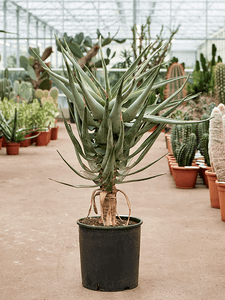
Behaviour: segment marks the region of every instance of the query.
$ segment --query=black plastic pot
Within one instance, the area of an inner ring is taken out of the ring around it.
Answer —
[[[137,222],[137,224],[133,225],[118,227],[110,227],[92,226],[83,224],[78,221],[79,229],[80,254],[81,264],[82,283],[84,287],[92,290],[109,291],[119,291],[134,288],[138,286],[139,259],[140,249],[140,236],[142,220],[131,216],[130,220]],[[125,215],[120,217],[124,219],[128,219]]]

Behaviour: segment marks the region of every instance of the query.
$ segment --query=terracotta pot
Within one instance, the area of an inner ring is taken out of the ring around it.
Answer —
[[[172,167],[174,166],[178,166],[178,164],[175,160],[174,162],[170,162],[171,174],[174,178],[174,174],[173,169]]]
[[[225,182],[218,182],[218,180],[215,181],[218,191],[219,197],[220,208],[221,216],[221,220],[225,222]]]
[[[156,128],[157,130],[158,125],[156,125],[151,129],[148,131],[151,132],[155,131]],[[163,130],[160,132],[164,132],[164,128]]]
[[[210,170],[206,170],[205,173],[205,174],[207,177],[209,187],[209,191],[211,207],[214,208],[220,208],[219,197],[218,191],[215,181],[216,183],[217,178],[216,173],[215,173]]]
[[[0,138],[0,150],[2,147],[3,138]]]
[[[19,153],[19,151],[20,143],[11,142],[7,142],[6,145],[6,151],[7,155],[18,155]]]
[[[169,154],[173,154],[172,146],[171,141],[170,135],[168,138],[167,136],[167,141],[168,145],[167,143],[168,147],[168,152]]]
[[[48,142],[46,143],[49,143],[51,139],[51,134],[52,130],[51,128],[48,132],[48,135],[47,139],[48,137]]]
[[[51,140],[57,140],[58,136],[58,130],[59,126],[58,126],[54,128],[52,128],[51,135]]]
[[[28,140],[21,141],[20,146],[21,147],[29,147],[31,144],[31,139],[27,139]],[[30,133],[25,136],[27,138],[27,137],[31,137],[32,135],[32,133]]]
[[[6,147],[6,140],[4,136],[3,135],[2,146],[2,147]]]
[[[38,131],[33,131],[31,134],[31,136],[34,136],[38,134]],[[31,144],[36,143],[36,138],[37,137],[31,139]]]
[[[47,145],[49,141],[49,131],[42,131],[36,138],[36,146],[47,146]]]
[[[175,182],[177,188],[190,189],[195,187],[198,173],[199,168],[198,166],[182,167],[172,165],[172,172]]]

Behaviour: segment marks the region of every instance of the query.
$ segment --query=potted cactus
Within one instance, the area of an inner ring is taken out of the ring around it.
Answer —
[[[198,166],[193,164],[193,161],[197,147],[197,140],[196,136],[193,131],[192,133],[193,127],[189,124],[183,126],[179,125],[173,125],[172,132],[172,146],[174,155],[176,159],[176,164],[171,164],[171,171],[175,181],[176,187],[181,188],[194,188],[195,186],[199,168]]]
[[[36,55],[45,70],[50,74],[52,79],[74,105],[74,117],[79,137],[79,141],[64,117],[65,126],[74,146],[77,158],[83,171],[79,171],[73,168],[59,152],[63,160],[78,176],[84,179],[94,181],[93,185],[74,185],[55,180],[56,181],[77,188],[94,188],[91,198],[91,205],[86,217],[78,220],[80,241],[81,269],[83,286],[89,289],[96,290],[114,291],[135,288],[138,284],[138,271],[139,259],[141,219],[131,216],[131,208],[129,198],[118,186],[124,183],[138,182],[156,177],[163,174],[138,179],[130,177],[150,167],[155,161],[135,171],[131,170],[140,163],[148,152],[166,124],[190,123],[185,121],[170,119],[170,114],[186,99],[172,100],[183,88],[185,83],[161,104],[149,103],[149,95],[158,87],[163,86],[178,79],[175,78],[156,83],[160,65],[154,67],[149,70],[145,71],[147,64],[156,54],[158,50],[142,63],[141,59],[149,54],[149,46],[145,49],[118,81],[112,88],[108,79],[108,75],[101,48],[100,52],[104,71],[105,87],[103,87],[91,73],[87,74],[82,70],[68,47],[66,51],[62,46],[61,48],[68,74],[68,79],[57,74],[45,66],[38,55]],[[128,216],[119,216],[117,212],[117,193],[123,193],[128,205]],[[92,207],[97,214],[96,196],[100,197],[100,215],[90,217]],[[157,124],[156,129],[150,135],[148,131]],[[136,145],[136,151],[130,151]],[[161,117],[157,114],[163,110]]]
[[[209,139],[209,152],[212,171],[208,171],[208,175],[210,192],[210,200],[214,202],[214,207],[220,207],[222,221],[225,221],[225,152],[224,154],[225,138],[224,134],[225,130],[225,107],[222,103],[218,105],[220,106],[214,108],[211,114],[212,119],[210,120]],[[215,190],[217,185],[217,191]]]

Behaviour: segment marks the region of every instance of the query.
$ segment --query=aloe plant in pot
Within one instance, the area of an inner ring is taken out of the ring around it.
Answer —
[[[157,83],[156,80],[160,69],[160,65],[145,71],[148,62],[156,55],[158,50],[150,56],[147,60],[139,64],[143,56],[148,54],[149,47],[147,47],[113,87],[110,86],[101,48],[100,48],[105,80],[105,87],[102,87],[93,75],[85,73],[78,64],[69,49],[61,48],[68,74],[68,79],[58,75],[44,65],[37,54],[36,55],[42,65],[49,73],[57,85],[74,105],[74,117],[80,141],[73,132],[71,127],[64,118],[65,126],[75,148],[75,153],[83,171],[79,172],[70,165],[60,153],[60,155],[66,164],[79,176],[84,179],[94,181],[93,185],[75,185],[59,182],[77,188],[95,188],[91,197],[91,203],[87,217],[78,220],[80,239],[80,244],[82,279],[83,286],[90,289],[112,291],[134,288],[138,285],[138,273],[141,219],[130,216],[131,208],[128,196],[117,187],[123,183],[138,182],[160,176],[161,174],[145,178],[126,179],[147,169],[158,160],[154,161],[136,171],[130,171],[141,162],[152,146],[166,124],[173,124],[188,123],[189,121],[174,120],[167,117],[184,101],[193,98],[194,96],[184,99],[172,100],[180,91],[184,85],[161,104],[149,103],[149,96],[157,88],[177,79],[174,78]],[[117,212],[117,193],[122,193],[125,197],[129,210],[128,216],[119,216]],[[100,217],[89,217],[92,209],[97,213],[96,199],[98,195],[100,199]],[[150,135],[148,131],[156,125],[158,126]],[[161,117],[156,115],[163,110]],[[130,151],[136,145],[135,151]]]

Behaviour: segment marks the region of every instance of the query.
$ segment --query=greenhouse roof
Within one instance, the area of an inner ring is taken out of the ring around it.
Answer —
[[[169,37],[169,32],[180,25],[179,31],[176,35],[176,40],[190,40],[201,41],[211,37],[215,32],[224,27],[225,2],[221,1],[199,0],[200,1],[180,0],[157,0],[153,1],[143,0],[113,0],[109,1],[105,0],[82,0],[78,1],[68,0],[37,0],[23,0],[7,1],[1,0],[1,8],[0,21],[4,26],[4,2],[7,10],[6,19],[7,31],[15,31],[15,17],[18,9],[20,14],[20,38],[27,38],[27,35],[33,36],[36,35],[36,23],[38,20],[39,26],[39,37],[44,37],[44,27],[60,34],[66,31],[68,35],[74,35],[79,32],[83,32],[92,38],[96,38],[96,30],[98,27],[104,37],[109,32],[113,35],[118,31],[117,37],[132,39],[132,34],[131,27],[135,22],[139,27],[146,22],[147,17],[150,17],[151,25],[151,37],[155,38],[160,31],[162,24],[164,27],[164,33],[165,37]],[[29,12],[30,24],[30,28],[28,33],[27,26],[28,19],[27,11]]]

